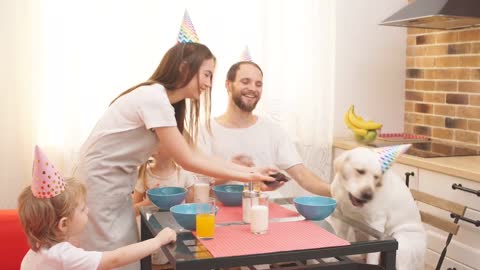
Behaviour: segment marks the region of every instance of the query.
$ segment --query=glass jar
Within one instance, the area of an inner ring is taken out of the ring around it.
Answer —
[[[244,184],[244,189],[242,193],[242,216],[243,222],[248,223],[250,223],[250,210],[252,205],[252,201],[254,204],[256,196],[256,193],[259,193],[253,190],[253,184],[254,183],[250,182]]]

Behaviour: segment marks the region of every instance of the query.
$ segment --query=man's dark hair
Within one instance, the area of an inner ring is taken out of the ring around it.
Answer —
[[[235,81],[238,69],[239,69],[241,65],[245,64],[249,64],[254,66],[259,69],[263,77],[263,72],[261,68],[255,63],[251,61],[241,61],[236,63],[231,66],[227,73],[227,80],[232,82]]]

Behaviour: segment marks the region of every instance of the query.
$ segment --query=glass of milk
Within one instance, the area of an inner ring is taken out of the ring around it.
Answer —
[[[196,175],[195,177],[194,192],[194,197],[193,199],[195,203],[206,203],[209,201],[211,184],[212,186],[213,184],[213,180],[211,177],[200,175]]]
[[[254,204],[251,205],[249,214],[250,218],[250,228],[252,233],[257,234],[262,234],[266,233],[268,229],[269,219],[269,198],[268,193],[262,192],[258,194],[258,197]]]

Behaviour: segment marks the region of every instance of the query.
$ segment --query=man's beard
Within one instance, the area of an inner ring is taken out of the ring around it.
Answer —
[[[245,103],[242,99],[242,91],[237,91],[239,92],[233,91],[232,91],[233,93],[236,92],[236,94],[233,94],[232,97],[233,100],[236,105],[243,111],[248,112],[252,112],[255,108],[259,100],[258,98],[254,103],[248,103],[250,104]]]

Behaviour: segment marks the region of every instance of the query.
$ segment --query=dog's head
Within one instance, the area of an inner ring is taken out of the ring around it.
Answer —
[[[373,199],[377,190],[382,186],[382,173],[381,166],[378,160],[378,154],[367,148],[359,147],[348,151],[346,151],[334,160],[334,168],[341,185],[348,193],[349,198],[352,204],[357,207],[361,207],[366,203]]]

